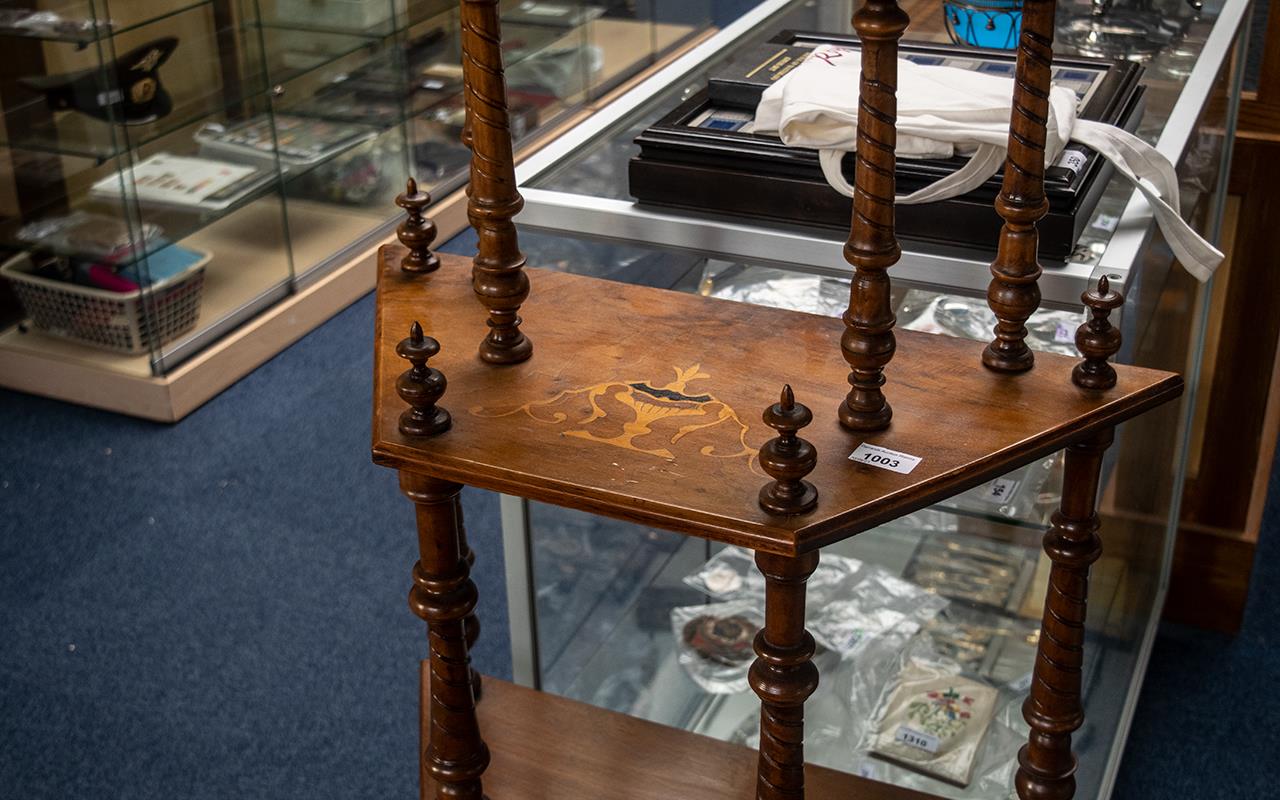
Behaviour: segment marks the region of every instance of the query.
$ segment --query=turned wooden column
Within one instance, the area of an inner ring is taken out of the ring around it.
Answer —
[[[1103,457],[1114,436],[1114,430],[1110,428],[1066,448],[1063,494],[1060,508],[1052,517],[1051,526],[1044,538],[1044,548],[1052,563],[1041,631],[1030,692],[1022,711],[1031,729],[1028,742],[1018,754],[1019,768],[1014,782],[1021,800],[1068,800],[1074,796],[1076,759],[1071,749],[1071,736],[1085,721],[1081,699],[1081,681],[1090,565],[1102,554],[1096,503]]]
[[[466,532],[460,493],[454,499],[458,523],[459,551],[468,571],[468,575],[473,571],[475,562],[475,554],[467,542]],[[473,650],[480,634],[480,622],[473,609],[464,620],[464,630],[468,654]],[[477,702],[481,699],[482,687],[482,681],[480,673],[473,668],[470,670],[473,686],[474,695]]]
[[[853,207],[850,233],[843,256],[854,268],[849,306],[843,317],[846,328],[841,341],[842,354],[852,369],[848,379],[852,388],[837,411],[842,426],[855,431],[875,431],[888,427],[893,413],[881,390],[885,380],[883,372],[897,348],[893,331],[896,320],[891,307],[888,268],[898,261],[901,253],[894,229],[896,118],[897,44],[910,20],[894,0],[869,0],[853,15],[853,25],[861,41],[861,67]]]
[[[1048,116],[1055,6],[1055,0],[1025,0],[1017,59],[1008,149],[1001,190],[994,207],[1004,221],[999,239],[997,256],[991,266],[993,278],[988,289],[988,303],[997,318],[993,340],[981,354],[984,366],[1002,372],[1022,372],[1034,366],[1033,352],[1026,345],[1026,321],[1040,304],[1037,222],[1045,216],[1049,208],[1044,189],[1046,126]]]
[[[814,639],[805,629],[805,605],[806,581],[816,568],[819,558],[816,551],[795,558],[760,552],[756,554],[756,562],[766,580],[766,625],[755,637],[754,646],[757,657],[750,668],[749,682],[761,701],[761,728],[756,800],[804,800],[804,702],[818,687],[819,673],[811,659],[815,651]]]
[[[473,263],[473,290],[488,311],[489,333],[478,348],[481,359],[494,364],[511,364],[526,360],[532,354],[532,344],[519,328],[521,321],[518,311],[529,293],[529,283],[513,220],[524,204],[517,190],[501,50],[500,26],[497,0],[461,0],[461,14],[464,82],[466,113],[463,138],[472,148],[468,208],[468,217],[478,236],[478,252]]]
[[[477,601],[477,590],[470,577],[462,542],[459,497],[462,485],[406,471],[400,471],[401,491],[415,503],[420,557],[413,571],[414,584],[409,597],[411,610],[428,623],[430,696],[425,702],[429,718],[424,760],[426,771],[436,784],[435,800],[483,800],[481,777],[489,763],[489,752],[482,739],[475,711],[476,702],[467,639],[467,619],[473,614]]]

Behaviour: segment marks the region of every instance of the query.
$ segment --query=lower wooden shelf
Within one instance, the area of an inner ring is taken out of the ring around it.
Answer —
[[[743,800],[754,796],[758,754],[752,749],[665,726],[485,677],[478,715],[483,736],[491,752],[491,763],[483,778],[485,795],[492,800]],[[818,800],[927,800],[928,795],[810,764],[806,769],[806,799]],[[435,798],[435,785],[424,778],[423,796]],[[422,670],[423,697],[429,696],[426,664]]]

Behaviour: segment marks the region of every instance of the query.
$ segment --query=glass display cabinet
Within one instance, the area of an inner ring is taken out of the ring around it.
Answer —
[[[824,551],[822,568],[842,592],[808,608],[824,682],[806,706],[808,760],[943,797],[1009,797],[1017,750],[1028,732],[1019,712],[1029,684],[1049,564],[1040,542],[1060,493],[1061,459],[1057,455]],[[501,500],[515,679],[574,699],[727,740],[754,744],[758,729],[756,697],[746,685],[746,661],[710,658],[695,621],[751,619],[762,611],[759,580],[739,551],[621,522],[504,496]],[[1201,354],[1208,291],[1176,264],[1141,195],[1122,179],[1111,177],[1068,259],[1044,262],[1041,309],[1028,325],[1034,348],[1074,354],[1073,333],[1083,318],[1080,294],[1104,275],[1124,289],[1122,362],[1181,371],[1190,387],[1183,399],[1121,427],[1104,466],[1101,505],[1105,553],[1094,568],[1085,650],[1085,725],[1074,738],[1080,758],[1077,797],[1109,797],[1163,603]],[[525,202],[521,242],[530,263],[630,282],[836,316],[846,308],[849,284],[839,231],[638,205],[629,195],[627,173],[636,135],[705,85],[707,74],[749,46],[785,29],[848,32],[851,4],[769,0],[635,88],[517,169]],[[1240,78],[1236,53],[1244,35],[1245,0],[1226,0],[1195,9],[1177,2],[1111,7],[1132,28],[1177,22],[1157,48],[1122,50],[1123,36],[1085,34],[1090,6],[1062,4],[1058,53],[1124,54],[1142,62],[1145,96],[1136,131],[1177,165],[1184,217],[1212,241],[1218,235]],[[982,740],[970,779],[959,784],[920,774],[868,754],[868,727],[882,696],[924,639],[933,655],[998,693],[996,713]],[[902,260],[890,269],[899,327],[984,340],[992,327],[985,299],[991,253],[904,241]],[[914,17],[906,38],[947,42],[946,20],[936,4],[902,4]]]
[[[463,116],[458,2],[436,0],[0,0],[0,105],[4,119],[0,138],[0,358],[4,385],[96,404],[94,384],[154,387],[291,295],[304,295],[392,232],[396,222],[394,199],[410,174],[439,201],[466,181],[467,150],[459,142]],[[695,0],[673,9],[657,2],[504,0],[505,58],[518,141],[591,104],[671,50],[707,33],[711,0]],[[271,344],[246,345],[240,374],[301,334],[291,321]],[[166,419],[174,414],[115,400],[105,406]],[[371,286],[368,274],[343,284],[349,303]],[[227,385],[235,379],[224,362],[201,384]],[[331,288],[325,312],[309,312],[314,325],[345,303]]]

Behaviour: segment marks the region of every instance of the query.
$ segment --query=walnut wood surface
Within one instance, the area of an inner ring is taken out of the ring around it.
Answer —
[[[843,317],[846,327],[841,343],[842,354],[851,369],[848,379],[851,389],[837,409],[841,424],[853,431],[880,431],[889,425],[893,414],[881,388],[885,382],[883,371],[893,357],[896,345],[893,330],[896,320],[891,307],[888,268],[899,260],[901,253],[894,229],[896,120],[897,45],[910,19],[893,0],[869,0],[853,15],[853,26],[862,42],[853,206],[849,239],[844,248],[844,259],[854,267],[848,307]]]
[[[786,555],[813,549],[948,497],[1178,396],[1183,380],[1171,373],[1117,365],[1118,385],[1105,393],[1080,391],[1069,380],[1074,358],[1045,354],[1031,374],[1011,376],[974,368],[982,343],[906,331],[900,333],[896,400],[898,416],[892,429],[872,435],[850,434],[831,413],[844,393],[845,364],[836,355],[843,325],[839,320],[534,269],[540,288],[527,305],[529,324],[541,344],[538,358],[501,370],[489,368],[467,345],[480,304],[471,293],[466,259],[442,254],[442,268],[428,276],[404,276],[396,266],[402,250],[393,244],[382,251],[375,357],[374,460],[445,479]],[[815,512],[789,517],[770,516],[756,502],[765,476],[754,455],[772,433],[754,412],[774,400],[775,380],[788,382],[819,414],[804,434],[818,450],[818,465],[808,477],[822,495]],[[403,365],[394,348],[415,318],[443,349],[432,362],[448,376],[452,429],[418,442],[396,430],[403,404],[393,386]],[[909,476],[851,462],[847,456],[863,441],[924,458]],[[601,386],[596,417],[582,389]]]
[[[516,686],[492,677],[485,677],[487,697],[479,708],[480,722],[493,751],[492,765],[485,775],[485,793],[493,800],[715,800],[753,797],[756,778],[756,752],[751,749]],[[929,795],[812,765],[805,766],[807,800],[929,800]],[[429,694],[427,674],[423,669],[423,692]]]
[[[1040,302],[1037,222],[1047,214],[1049,206],[1044,190],[1044,162],[1056,0],[1026,0],[1023,7],[1022,25],[1016,63],[1008,153],[1001,191],[994,206],[1004,221],[999,240],[997,256],[991,266],[993,277],[988,290],[988,302],[997,318],[994,339],[983,352],[982,361],[990,369],[1005,372],[1020,372],[1032,368],[1035,358],[1025,342],[1025,321],[1034,313]]]
[[[1020,750],[1015,784],[1020,800],[1071,800],[1075,792],[1076,759],[1071,749],[1071,734],[1083,724],[1084,713],[1081,701],[1083,653],[1090,565],[1100,557],[1102,549],[1096,503],[1103,454],[1113,439],[1113,430],[1104,430],[1066,449],[1062,502],[1044,537],[1044,548],[1052,563],[1030,692],[1022,711],[1031,728],[1029,743]]]
[[[478,252],[473,261],[474,292],[488,311],[489,332],[479,347],[480,357],[492,364],[513,364],[529,358],[533,344],[520,330],[519,310],[531,290],[512,217],[524,206],[516,185],[513,152],[501,50],[498,0],[461,0],[461,14],[465,103],[466,110],[463,139],[472,149],[468,198],[468,217],[478,236]]]
[[[812,661],[815,650],[814,638],[805,629],[806,582],[818,565],[818,554],[815,550],[796,558],[765,553],[757,554],[756,562],[766,579],[766,625],[755,637],[754,646],[757,657],[749,670],[749,683],[761,701],[761,729],[757,773],[757,800],[805,800],[804,703],[817,689],[820,674]]]
[[[430,687],[428,706],[430,725],[423,762],[427,773],[434,779],[437,800],[483,800],[481,777],[491,760],[479,728],[465,623],[472,617],[477,601],[477,589],[471,580],[461,530],[459,484],[401,470],[400,481],[402,492],[415,504],[420,558],[415,566],[409,600],[414,613],[428,623]]]

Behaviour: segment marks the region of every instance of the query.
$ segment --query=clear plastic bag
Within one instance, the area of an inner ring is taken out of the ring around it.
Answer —
[[[897,577],[878,567],[868,567],[830,592],[828,598],[811,616],[808,627],[817,641],[845,657],[854,657],[874,640],[893,633],[906,640],[947,606],[947,600],[915,584]]]
[[[709,560],[696,572],[684,578],[684,582],[690,587],[718,600],[727,600],[743,598],[759,598],[762,604],[765,591],[764,577],[756,566],[752,551],[740,547],[730,546],[723,549]],[[835,588],[862,571],[865,565],[859,559],[823,554],[815,571],[806,584],[810,608],[825,601]]]
[[[896,676],[884,687],[861,748],[878,757],[963,787],[970,783],[999,701],[998,690],[984,682],[964,677],[957,662],[937,656],[928,637],[922,637],[904,655]]]
[[[756,634],[764,626],[764,616],[758,602],[749,599],[728,602],[673,608],[671,614],[672,631],[677,642],[679,663],[702,689],[713,694],[733,694],[748,691],[748,672],[755,655],[752,645]]]
[[[939,295],[932,291],[912,289],[906,293],[898,310],[899,327],[909,330],[947,334],[981,341],[990,339],[996,320],[985,297],[971,297],[952,295]],[[1032,349],[1073,356],[1080,355],[1074,344],[1075,331],[1085,321],[1083,310],[1071,311],[1039,309],[1027,323],[1027,343]]]
[[[790,270],[721,261],[709,261],[703,275],[700,289],[703,294],[715,297],[771,307],[783,308],[836,317],[844,313],[849,303],[849,279],[797,274]]]
[[[122,219],[95,213],[78,210],[67,214],[42,218],[25,224],[17,232],[17,238],[24,242],[59,254],[77,257],[85,260],[104,261],[118,265],[128,264],[164,243],[162,237],[163,231],[159,226],[145,222],[135,228]]]

